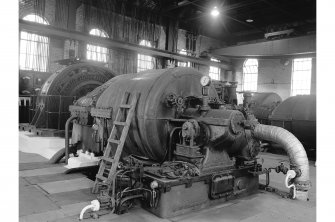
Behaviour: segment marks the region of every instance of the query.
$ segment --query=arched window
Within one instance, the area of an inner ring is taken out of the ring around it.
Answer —
[[[30,15],[26,15],[23,19],[24,20],[38,23],[42,24],[49,25],[48,21],[45,20],[47,19],[42,18],[42,17],[35,14],[28,14]]]
[[[138,54],[138,61],[137,72],[144,71],[144,70],[153,69],[154,67],[154,60],[152,56],[145,55],[141,54]],[[146,40],[141,40],[140,45],[150,47],[152,47],[150,42]]]
[[[312,58],[299,58],[293,60],[292,68],[291,93],[292,96],[299,95],[310,94],[311,82]]]
[[[189,62],[184,62],[178,61],[177,66],[180,67],[191,67],[191,63]],[[186,55],[187,55],[187,51],[185,49],[181,49],[183,50],[180,50],[179,54]]]
[[[210,66],[209,69],[209,76],[212,78],[210,79],[216,80],[220,80],[220,68],[215,66]],[[214,58],[211,58],[211,61],[218,62],[220,61]]]
[[[243,91],[257,91],[258,73],[258,60],[256,59],[248,59],[244,62],[243,69],[243,81],[242,88],[243,86]]]
[[[49,47],[49,38],[45,36],[35,34],[24,31],[20,31],[20,70],[31,70],[43,72],[46,72],[48,67]],[[45,19],[37,15],[33,14],[29,14],[22,19],[24,20],[34,22],[47,25],[49,24]]]
[[[87,45],[87,52],[86,57],[88,60],[92,60],[102,62],[107,62],[109,58],[109,52],[108,48],[99,46],[98,45],[88,44]],[[94,28],[95,29],[91,29],[89,33],[91,35],[107,38],[110,36],[106,35],[108,34],[102,30]]]

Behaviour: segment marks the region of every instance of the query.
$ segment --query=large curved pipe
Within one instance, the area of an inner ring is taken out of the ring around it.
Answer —
[[[291,168],[297,172],[297,176],[293,180],[294,183],[297,189],[296,198],[300,200],[308,200],[308,189],[310,188],[309,173],[309,164],[306,152],[303,146],[297,138],[293,134],[286,130],[280,127],[265,125],[261,124],[257,124],[253,131],[253,135],[258,139],[265,140],[277,143],[281,145],[287,153],[289,157]]]
[[[69,126],[71,121],[77,118],[77,116],[72,116],[66,121],[65,128],[65,162],[68,163],[69,155]]]

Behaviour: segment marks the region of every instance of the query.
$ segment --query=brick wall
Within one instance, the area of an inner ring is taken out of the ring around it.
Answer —
[[[82,4],[77,8],[76,13],[76,17],[75,30],[78,31],[83,32],[84,30],[84,5]]]
[[[225,43],[221,41],[208,37],[201,35],[199,35],[196,41],[196,49],[195,53],[198,58],[202,52],[207,51],[207,53],[211,49],[221,48],[225,46]],[[179,29],[178,31],[178,35],[177,50],[178,52],[183,49],[186,49],[186,35],[187,31],[185,30]]]
[[[215,39],[200,35],[199,35],[196,41],[196,47],[195,56],[198,57],[202,54],[201,53],[205,51],[209,53],[210,49],[220,48],[224,47],[224,42],[219,41]],[[178,52],[183,49],[186,49],[186,35],[187,31],[185,30],[179,29],[178,32],[177,53]],[[201,72],[208,75],[209,73],[209,66],[200,65],[196,65],[195,68]],[[221,69],[221,81],[222,79],[223,81],[226,70]]]

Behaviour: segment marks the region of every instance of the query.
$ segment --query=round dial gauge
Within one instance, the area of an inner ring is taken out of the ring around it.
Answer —
[[[202,86],[208,86],[210,84],[211,80],[212,79],[208,76],[203,76],[200,80],[200,82]]]

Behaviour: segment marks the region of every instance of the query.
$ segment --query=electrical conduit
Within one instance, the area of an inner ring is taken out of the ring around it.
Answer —
[[[310,187],[309,174],[309,164],[306,152],[303,146],[297,138],[293,134],[286,130],[280,127],[265,125],[261,124],[257,124],[254,128],[253,133],[254,137],[261,140],[265,140],[280,144],[288,154],[292,171],[293,169],[296,173],[293,180],[296,190],[295,197],[299,200],[308,200],[308,191]],[[292,178],[293,174],[289,176]]]

